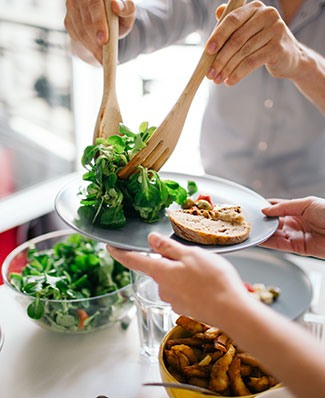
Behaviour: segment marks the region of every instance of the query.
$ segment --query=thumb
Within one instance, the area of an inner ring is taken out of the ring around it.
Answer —
[[[148,241],[150,245],[155,252],[160,254],[164,257],[173,260],[180,260],[186,250],[186,247],[174,240],[170,238],[165,237],[155,232],[151,232],[148,237]]]
[[[216,17],[216,19],[218,19],[219,20],[224,11],[226,7],[226,4],[223,4],[221,5],[217,8],[215,13]]]

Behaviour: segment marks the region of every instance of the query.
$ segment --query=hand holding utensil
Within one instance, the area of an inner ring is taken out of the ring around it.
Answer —
[[[118,16],[112,11],[111,4],[111,0],[105,0],[105,6],[109,32],[109,39],[103,48],[103,64],[104,82],[102,102],[100,108],[97,119],[94,132],[94,138],[94,143],[97,137],[101,137],[105,138],[118,133],[119,122],[121,123],[122,119],[116,93],[116,73],[118,49]]]
[[[180,136],[189,110],[194,97],[203,79],[207,73],[211,65],[215,58],[215,54],[211,55],[204,51],[190,79],[178,100],[161,124],[156,130],[149,140],[146,147],[142,148],[119,173],[119,178],[126,178],[135,172],[136,168],[140,165],[149,169],[153,169],[157,171],[164,165],[171,155],[177,143]],[[225,9],[220,18],[219,23],[223,20],[225,16],[235,9],[245,4],[246,0],[229,0]]]

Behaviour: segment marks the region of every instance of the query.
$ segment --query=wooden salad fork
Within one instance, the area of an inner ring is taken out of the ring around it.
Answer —
[[[175,104],[161,124],[155,131],[147,143],[146,147],[142,148],[118,174],[120,178],[127,178],[134,173],[139,165],[151,169],[158,171],[165,163],[169,158],[175,148],[180,136],[190,107],[196,93],[203,79],[207,73],[216,56],[208,54],[204,51],[190,79],[182,93]],[[225,9],[219,20],[218,24],[223,20],[225,16],[235,9],[245,4],[247,0],[229,0]]]
[[[118,134],[119,123],[123,122],[116,94],[116,72],[118,52],[118,32],[119,28],[118,23],[118,16],[111,10],[111,0],[105,0],[106,17],[108,22],[109,35],[109,39],[103,48],[103,65],[104,83],[102,100],[95,127],[93,139],[94,143],[97,137],[107,138],[112,135]]]

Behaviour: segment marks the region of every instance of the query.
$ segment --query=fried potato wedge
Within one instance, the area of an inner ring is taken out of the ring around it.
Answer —
[[[222,357],[218,359],[212,367],[211,372],[209,386],[210,389],[217,392],[223,392],[229,388],[229,377],[227,373],[232,361],[235,354],[235,348],[231,343],[226,353]]]
[[[180,316],[176,321],[176,324],[180,326],[184,329],[194,334],[199,333],[203,333],[211,327],[201,322],[196,321],[193,319],[189,317],[184,316]]]
[[[232,392],[237,396],[242,396],[249,395],[250,391],[246,386],[241,376],[240,368],[241,362],[239,358],[235,356],[233,359],[229,368],[229,372],[228,373]]]
[[[185,316],[180,316],[176,322],[184,331],[184,337],[182,337],[182,333],[178,334],[178,338],[167,341],[164,350],[164,360],[167,367],[170,372],[178,381],[195,385],[202,387],[207,388],[224,396],[243,396],[263,392],[279,383],[254,357],[240,349],[233,341],[233,340],[219,329]]]

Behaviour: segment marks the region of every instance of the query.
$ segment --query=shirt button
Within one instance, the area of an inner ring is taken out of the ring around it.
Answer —
[[[274,104],[273,100],[271,99],[266,99],[264,102],[264,107],[268,109],[269,109],[273,108]]]
[[[255,190],[257,190],[261,188],[262,186],[262,182],[259,180],[254,180],[253,182],[253,186]]]
[[[262,141],[258,143],[258,149],[263,152],[267,150],[268,148],[268,144],[264,141]]]

